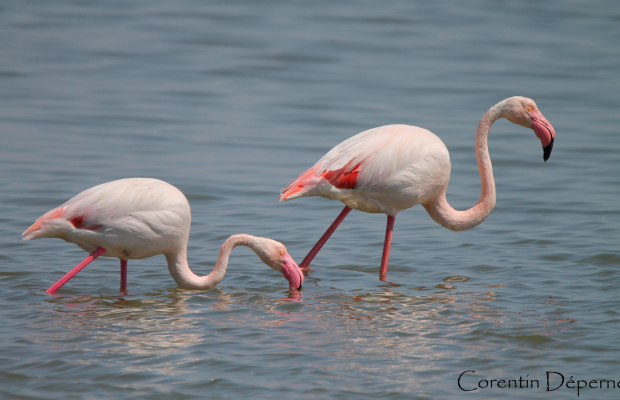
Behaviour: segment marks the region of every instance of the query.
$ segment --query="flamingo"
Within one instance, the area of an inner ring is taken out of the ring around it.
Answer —
[[[370,213],[384,213],[388,216],[380,270],[380,279],[385,280],[395,218],[399,212],[421,203],[434,221],[449,230],[460,231],[472,228],[483,222],[494,208],[496,201],[495,186],[488,149],[488,134],[491,125],[500,118],[505,118],[514,123],[533,130],[543,146],[543,158],[546,163],[551,153],[555,137],[554,129],[541,113],[532,99],[516,96],[501,101],[488,110],[481,119],[475,136],[475,148],[481,180],[481,195],[476,205],[465,211],[457,211],[447,203],[446,194],[451,168],[448,150],[438,137],[426,129],[405,125],[387,125],[362,132],[344,141],[332,149],[314,165],[281,191],[279,201],[288,201],[299,197],[318,196],[343,202],[345,206],[340,214],[300,264],[300,269],[307,269],[310,263],[341,222],[352,209]]]
[[[237,246],[246,246],[252,249],[266,265],[282,273],[289,283],[289,289],[294,290],[300,289],[304,279],[302,272],[287,251],[284,245],[274,240],[243,234],[230,236],[221,246],[216,264],[212,272],[205,276],[196,276],[189,267],[187,260],[187,246],[191,222],[191,213],[188,201],[179,189],[161,180],[141,178],[128,178],[105,183],[86,190],[41,217],[21,235],[23,240],[39,238],[59,238],[77,245],[91,254],[56,283],[48,289],[47,293],[52,294],[91,262],[100,256],[120,258],[121,268],[121,291],[126,293],[127,281],[127,260],[146,258],[160,254],[165,255],[170,273],[178,285],[183,288],[208,290],[218,285],[224,277],[232,249]]]

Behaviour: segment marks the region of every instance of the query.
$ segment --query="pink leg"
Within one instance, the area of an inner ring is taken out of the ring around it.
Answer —
[[[125,294],[127,293],[127,260],[120,259],[120,270],[121,274],[120,283],[120,291]]]
[[[392,237],[393,229],[395,221],[395,216],[387,216],[387,222],[385,239],[382,258],[380,270],[380,279],[386,276],[387,272],[387,268],[390,248]]]
[[[299,266],[302,269],[306,269],[310,263],[320,250],[339,225],[352,209],[347,206],[345,206],[343,210],[332,224],[315,245],[304,259]]]
[[[106,248],[100,247],[87,257],[80,263],[53,285],[46,291],[49,294],[53,294],[78,273],[89,264],[101,255],[106,252]]]

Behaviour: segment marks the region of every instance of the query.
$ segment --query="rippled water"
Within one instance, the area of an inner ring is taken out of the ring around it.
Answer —
[[[126,398],[171,399],[265,398],[340,399],[540,398],[577,397],[576,388],[545,392],[545,371],[555,371],[575,380],[619,379],[620,339],[619,166],[620,152],[620,3],[615,1],[329,2],[273,2],[119,2],[43,1],[3,2],[0,11],[0,397],[10,399],[81,399]],[[480,190],[472,138],[479,119],[491,105],[514,94],[533,98],[558,132],[553,154],[544,165],[540,145],[531,132],[503,120],[492,126],[490,145],[498,191],[497,208],[481,226],[466,232],[451,232],[434,223],[420,206],[403,212],[397,217],[387,282],[377,280],[386,216],[352,212],[315,260],[300,302],[288,302],[285,281],[244,248],[235,250],[226,278],[218,288],[204,292],[177,289],[161,257],[129,262],[129,295],[118,293],[118,260],[98,259],[53,297],[42,292],[86,255],[75,246],[58,240],[20,241],[20,235],[38,216],[92,185],[124,177],[153,177],[169,181],[187,194],[193,213],[189,265],[202,274],[212,269],[220,245],[230,234],[246,232],[283,241],[298,263],[339,212],[342,204],[313,197],[278,204],[277,192],[339,142],[363,130],[393,122],[421,126],[438,134],[450,149],[453,173],[447,196],[454,207],[463,210],[476,202]],[[540,379],[540,389],[487,388],[465,393],[457,386],[458,375],[467,370],[465,388],[475,388],[479,379]],[[616,389],[581,389],[579,398],[617,398]]]

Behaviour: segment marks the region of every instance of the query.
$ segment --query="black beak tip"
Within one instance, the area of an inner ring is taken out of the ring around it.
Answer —
[[[554,142],[554,138],[552,136],[551,141],[546,147],[543,147],[544,155],[543,153],[543,158],[545,162],[548,160],[552,151],[553,146]]]
[[[301,290],[303,287],[301,284],[297,290]]]

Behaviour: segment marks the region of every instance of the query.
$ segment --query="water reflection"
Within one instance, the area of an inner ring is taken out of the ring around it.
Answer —
[[[345,337],[348,343],[342,349],[332,354],[342,357],[353,357],[350,352],[359,353],[395,357],[409,357],[415,354],[425,354],[432,359],[455,356],[436,351],[437,339],[446,337],[448,344],[455,335],[467,335],[474,331],[486,332],[495,329],[504,330],[500,327],[505,321],[518,319],[519,313],[508,311],[497,292],[487,290],[474,292],[458,290],[456,285],[441,283],[432,294],[421,294],[431,289],[423,288],[407,288],[400,284],[378,285],[376,290],[353,289],[348,293],[334,288],[320,293],[306,294],[305,303],[313,306],[287,310],[280,304],[272,304],[264,306],[277,319],[252,320],[255,325],[270,327],[300,326],[322,331],[320,337],[304,342],[304,346],[318,349],[329,348],[331,343],[340,341]],[[521,327],[538,331],[537,335],[546,335],[559,332],[576,320],[566,317],[552,322],[534,318],[518,322]],[[485,349],[489,354],[496,344],[483,342],[470,348],[479,350]],[[467,277],[446,277],[443,282],[467,282]],[[507,284],[490,285],[501,289]],[[350,331],[356,331],[356,338],[350,337]],[[538,313],[545,314],[549,310],[541,309]],[[551,325],[556,329],[548,330],[546,325]]]
[[[403,284],[381,283],[375,290],[357,289],[350,290],[313,288],[310,292],[289,291],[286,298],[275,293],[232,291],[222,287],[206,292],[175,289],[137,296],[94,296],[80,295],[49,298],[45,300],[53,314],[51,332],[63,332],[61,341],[56,337],[38,338],[38,341],[51,341],[57,345],[66,341],[87,342],[97,341],[107,346],[105,351],[139,355],[154,354],[165,355],[201,343],[205,336],[203,318],[207,319],[211,325],[221,327],[252,326],[274,328],[295,326],[311,326],[313,331],[319,329],[325,334],[313,344],[320,346],[347,336],[351,329],[362,332],[356,340],[356,346],[365,345],[401,351],[417,351],[431,344],[430,338],[444,337],[471,332],[478,325],[484,322],[486,329],[500,326],[508,318],[519,325],[537,323],[537,334],[548,335],[564,329],[577,319],[564,317],[553,320],[541,317],[547,310],[515,312],[508,311],[495,291],[461,291],[456,285],[445,283],[437,284],[434,290],[424,287],[408,288]],[[446,277],[443,282],[467,282],[467,277]],[[550,298],[543,305],[562,305]],[[500,288],[506,284],[497,284],[489,286]],[[194,306],[187,305],[190,299]]]
[[[47,330],[53,332],[52,336],[32,338],[41,342],[49,341],[58,346],[93,348],[93,341],[104,347],[102,351],[127,355],[166,355],[199,343],[202,335],[198,326],[193,319],[186,316],[189,312],[186,302],[188,296],[176,291],[171,291],[162,295],[136,298],[111,296],[65,295],[47,299],[48,310],[52,313],[51,323],[46,321]]]
[[[372,289],[357,288],[349,290],[312,285],[321,280],[310,277],[307,288],[301,293],[292,293],[266,286],[249,291],[223,285],[209,291],[190,291],[174,288],[129,296],[47,296],[42,309],[53,317],[45,329],[34,328],[33,340],[60,350],[59,354],[72,353],[68,361],[74,364],[104,365],[122,362],[122,371],[174,376],[201,365],[208,369],[235,371],[241,366],[267,363],[276,368],[308,368],[334,374],[345,364],[348,371],[365,374],[390,374],[390,382],[406,391],[417,387],[411,373],[445,369],[449,360],[487,358],[492,359],[498,351],[497,332],[504,332],[502,342],[512,340],[536,345],[575,322],[566,316],[552,322],[546,307],[563,305],[550,299],[522,312],[508,311],[500,294],[487,288],[476,292],[459,288],[469,278],[449,276],[440,279],[436,286],[412,288],[399,284],[381,282]],[[506,330],[503,325],[507,319],[520,325]],[[490,285],[501,289],[505,283]],[[471,339],[461,344],[463,337]]]

